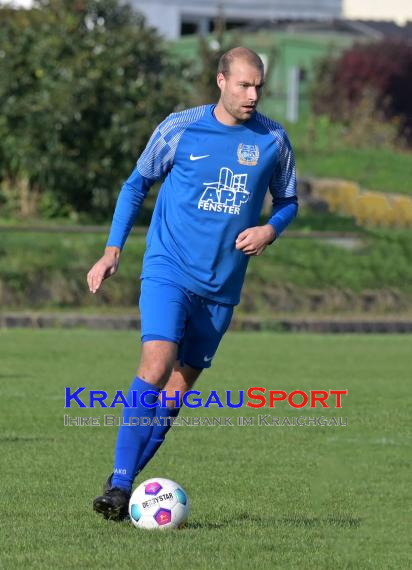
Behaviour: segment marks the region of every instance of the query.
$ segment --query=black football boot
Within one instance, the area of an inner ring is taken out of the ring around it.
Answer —
[[[98,513],[103,515],[103,517],[109,520],[120,521],[124,520],[128,518],[128,507],[131,493],[123,489],[117,487],[111,488],[112,475],[110,475],[103,487],[103,495],[96,497],[93,502],[93,509]]]

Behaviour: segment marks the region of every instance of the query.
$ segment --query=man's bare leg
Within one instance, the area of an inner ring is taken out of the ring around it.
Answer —
[[[148,341],[143,343],[140,363],[137,372],[137,376],[146,382],[155,386],[160,389],[162,389],[170,377],[177,358],[178,349],[178,345],[172,342],[159,340]]]
[[[162,390],[166,391],[167,398],[173,398],[176,391],[179,391],[180,397],[180,404],[181,404],[183,395],[191,389],[203,370],[193,368],[188,365],[181,366],[179,361],[176,361],[169,378]],[[170,407],[174,407],[174,402],[169,399]]]

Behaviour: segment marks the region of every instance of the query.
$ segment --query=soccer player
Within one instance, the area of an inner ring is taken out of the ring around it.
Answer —
[[[114,470],[104,486],[103,494],[94,500],[93,507],[106,518],[120,520],[126,516],[133,481],[162,444],[171,423],[160,418],[174,418],[179,411],[179,402],[173,401],[177,390],[181,396],[191,388],[204,368],[209,368],[221,340],[230,323],[234,306],[238,304],[249,257],[259,255],[278,237],[297,214],[296,180],[294,156],[287,136],[282,126],[256,111],[264,83],[263,63],[257,54],[245,47],[237,47],[225,53],[220,59],[217,76],[220,97],[217,104],[206,105],[171,114],[155,130],[133,171],[120,191],[105,252],[89,272],[87,278],[90,291],[95,294],[104,280],[116,273],[122,249],[144,198],[155,181],[164,178],[155,207],[147,237],[147,247],[143,262],[140,302],[142,351],[140,364],[127,397],[131,407],[123,407],[124,424],[131,417],[149,417],[152,425],[122,425],[119,429],[115,451]],[[267,188],[273,196],[273,213],[266,224],[257,226]],[[157,401],[159,390],[165,390],[169,399],[165,408]],[[144,404],[138,396],[147,391]]]

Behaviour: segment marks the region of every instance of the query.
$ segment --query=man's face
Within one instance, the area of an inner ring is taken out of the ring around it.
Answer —
[[[240,59],[232,62],[229,72],[226,76],[220,73],[217,75],[217,82],[221,92],[220,101],[228,114],[234,119],[234,123],[241,123],[249,119],[254,113],[261,95],[263,84],[263,75],[262,71],[246,62]]]

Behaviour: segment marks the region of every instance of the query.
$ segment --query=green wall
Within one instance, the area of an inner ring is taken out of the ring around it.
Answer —
[[[243,34],[238,30],[237,32],[230,32],[230,37],[234,43],[246,46],[256,51],[264,58],[267,65],[267,79],[265,89],[265,94],[262,100],[261,109],[273,117],[283,120],[286,114],[287,96],[287,79],[289,70],[293,67],[297,67],[302,70],[300,85],[299,114],[305,114],[309,108],[308,91],[317,61],[328,54],[337,53],[350,46],[357,40],[360,41],[360,37],[348,34],[324,33],[293,33],[264,31],[251,34]],[[197,53],[198,38],[194,36],[185,36],[170,46],[177,56],[195,58]]]

